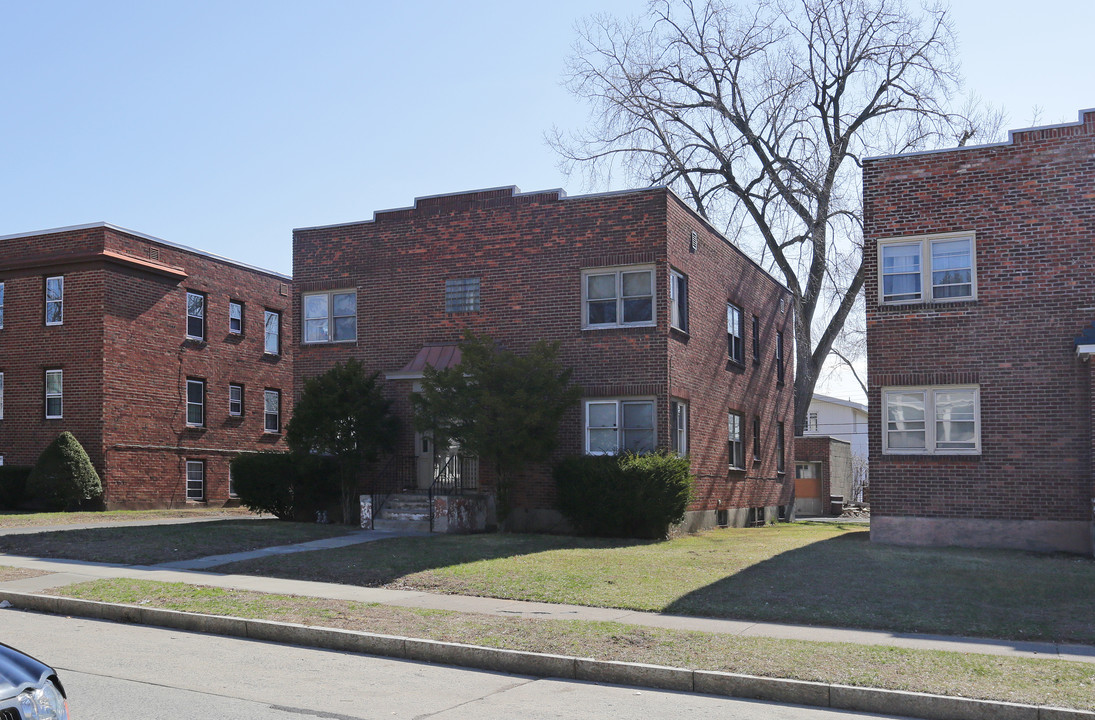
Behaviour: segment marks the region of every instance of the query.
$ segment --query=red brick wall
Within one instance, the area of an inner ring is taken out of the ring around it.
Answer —
[[[297,347],[297,393],[303,380],[349,357],[358,357],[370,370],[396,371],[405,366],[425,343],[458,343],[465,329],[488,334],[505,347],[520,352],[539,339],[561,341],[561,362],[575,369],[574,381],[583,387],[587,397],[648,396],[656,398],[658,444],[668,445],[670,383],[675,396],[694,402],[692,437],[710,428],[718,434],[695,460],[704,477],[698,508],[713,507],[716,499],[770,499],[778,495],[767,479],[755,482],[726,474],[726,404],[732,396],[748,414],[763,413],[774,428],[773,414],[783,411],[790,429],[790,364],[783,393],[775,393],[770,360],[739,373],[726,368],[725,302],[740,293],[747,313],[764,302],[778,304],[779,287],[663,190],[597,195],[565,199],[552,192],[513,196],[510,188],[418,200],[414,209],[378,212],[371,222],[294,231],[294,316],[299,310],[302,291],[356,287],[358,294],[358,342]],[[655,266],[657,327],[582,330],[582,269],[647,263]],[[691,274],[693,338],[671,338],[668,323],[667,287],[670,256],[679,269]],[[445,313],[445,279],[480,277],[481,311],[453,314]],[[554,503],[553,485],[547,467],[533,468],[513,499],[515,507],[548,508]],[[559,455],[583,451],[583,429],[580,408],[576,406],[563,420]],[[408,382],[398,382],[386,387],[407,423],[397,452],[413,452],[406,397]],[[685,258],[691,228],[701,234],[701,253]],[[756,474],[772,473],[774,439],[766,444],[769,454]],[[741,285],[764,285],[764,291],[742,292]],[[750,391],[764,393],[764,401],[746,400]],[[771,306],[761,313],[776,322]],[[773,332],[767,335],[766,353],[770,353]]]
[[[819,462],[821,470],[819,475],[820,483],[820,495],[822,514],[830,514],[829,509],[830,496],[832,495],[831,470],[831,449],[833,441],[829,436],[800,436],[795,438],[795,452],[796,460],[803,462]]]
[[[1088,113],[1080,124],[1014,133],[1010,144],[871,160],[864,164],[866,297],[868,326],[871,512],[877,517],[902,516],[1004,520],[1091,520],[1092,484],[1089,370],[1077,358],[1072,342],[1095,314],[1095,194],[1095,113]],[[979,384],[982,452],[976,456],[898,456],[881,454],[881,388],[885,386],[955,384]],[[879,306],[877,241],[884,238],[974,230],[978,297],[975,301],[892,307]]]
[[[228,460],[241,450],[284,449],[283,436],[263,433],[263,389],[282,390],[282,428],[289,419],[292,405],[292,353],[294,346],[287,279],[103,226],[83,230],[26,237],[0,244],[0,278],[6,282],[5,327],[0,333],[0,370],[5,370],[5,419],[0,424],[0,448],[9,463],[32,464],[45,444],[63,429],[75,432],[103,477],[108,505],[134,507],[185,503],[185,459],[206,461],[206,500],[219,503],[228,501]],[[65,277],[64,326],[43,328],[42,275],[63,273]],[[42,368],[46,366],[64,368],[64,420],[44,421]],[[185,381],[188,376],[206,379],[205,428],[198,430],[185,427]],[[206,293],[206,342],[185,341],[186,289]],[[282,355],[263,357],[263,308],[281,310]],[[244,334],[236,337],[228,334],[228,299],[245,303]],[[244,417],[228,418],[228,382],[244,385]],[[66,266],[48,257],[78,255],[85,259],[78,266]],[[28,271],[14,270],[27,254],[38,257]]]

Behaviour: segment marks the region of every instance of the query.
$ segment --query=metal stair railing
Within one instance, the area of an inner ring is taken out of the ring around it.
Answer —
[[[435,511],[434,497],[440,495],[448,495],[461,494],[466,491],[478,489],[479,469],[479,461],[478,457],[453,454],[447,457],[445,463],[438,468],[434,480],[431,484],[428,492],[430,532],[434,531]]]
[[[391,495],[407,486],[409,481],[413,484],[415,456],[393,455],[386,459],[385,463],[376,474],[370,492],[372,499],[372,511],[374,520],[379,517],[385,504]]]

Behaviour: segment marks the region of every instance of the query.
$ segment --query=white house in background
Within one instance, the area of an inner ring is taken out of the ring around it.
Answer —
[[[850,444],[852,455],[866,459],[868,455],[867,405],[818,394],[814,394],[810,404],[804,436],[824,435],[846,441]]]

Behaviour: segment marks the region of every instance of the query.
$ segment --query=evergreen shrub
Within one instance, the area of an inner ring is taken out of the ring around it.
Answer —
[[[100,478],[84,448],[70,432],[64,431],[44,449],[26,480],[25,497],[32,506],[54,511],[75,509],[101,497],[103,491]]]

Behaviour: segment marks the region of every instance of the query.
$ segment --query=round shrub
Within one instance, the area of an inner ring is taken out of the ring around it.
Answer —
[[[86,452],[74,435],[67,431],[62,433],[42,451],[34,468],[26,480],[25,495],[30,503],[47,510],[71,510],[100,497],[103,491],[100,478]]]
[[[296,455],[285,452],[242,453],[231,461],[231,470],[236,492],[242,504],[253,512],[272,514],[282,520],[292,520],[310,515],[314,507],[321,507],[337,496],[337,474],[333,461],[329,458]]]
[[[665,452],[655,454],[607,456],[577,456],[566,459],[556,465],[553,472],[557,487],[557,507],[578,532],[585,535],[640,538],[665,538],[671,525],[681,522],[692,495],[692,480],[689,459]]]

